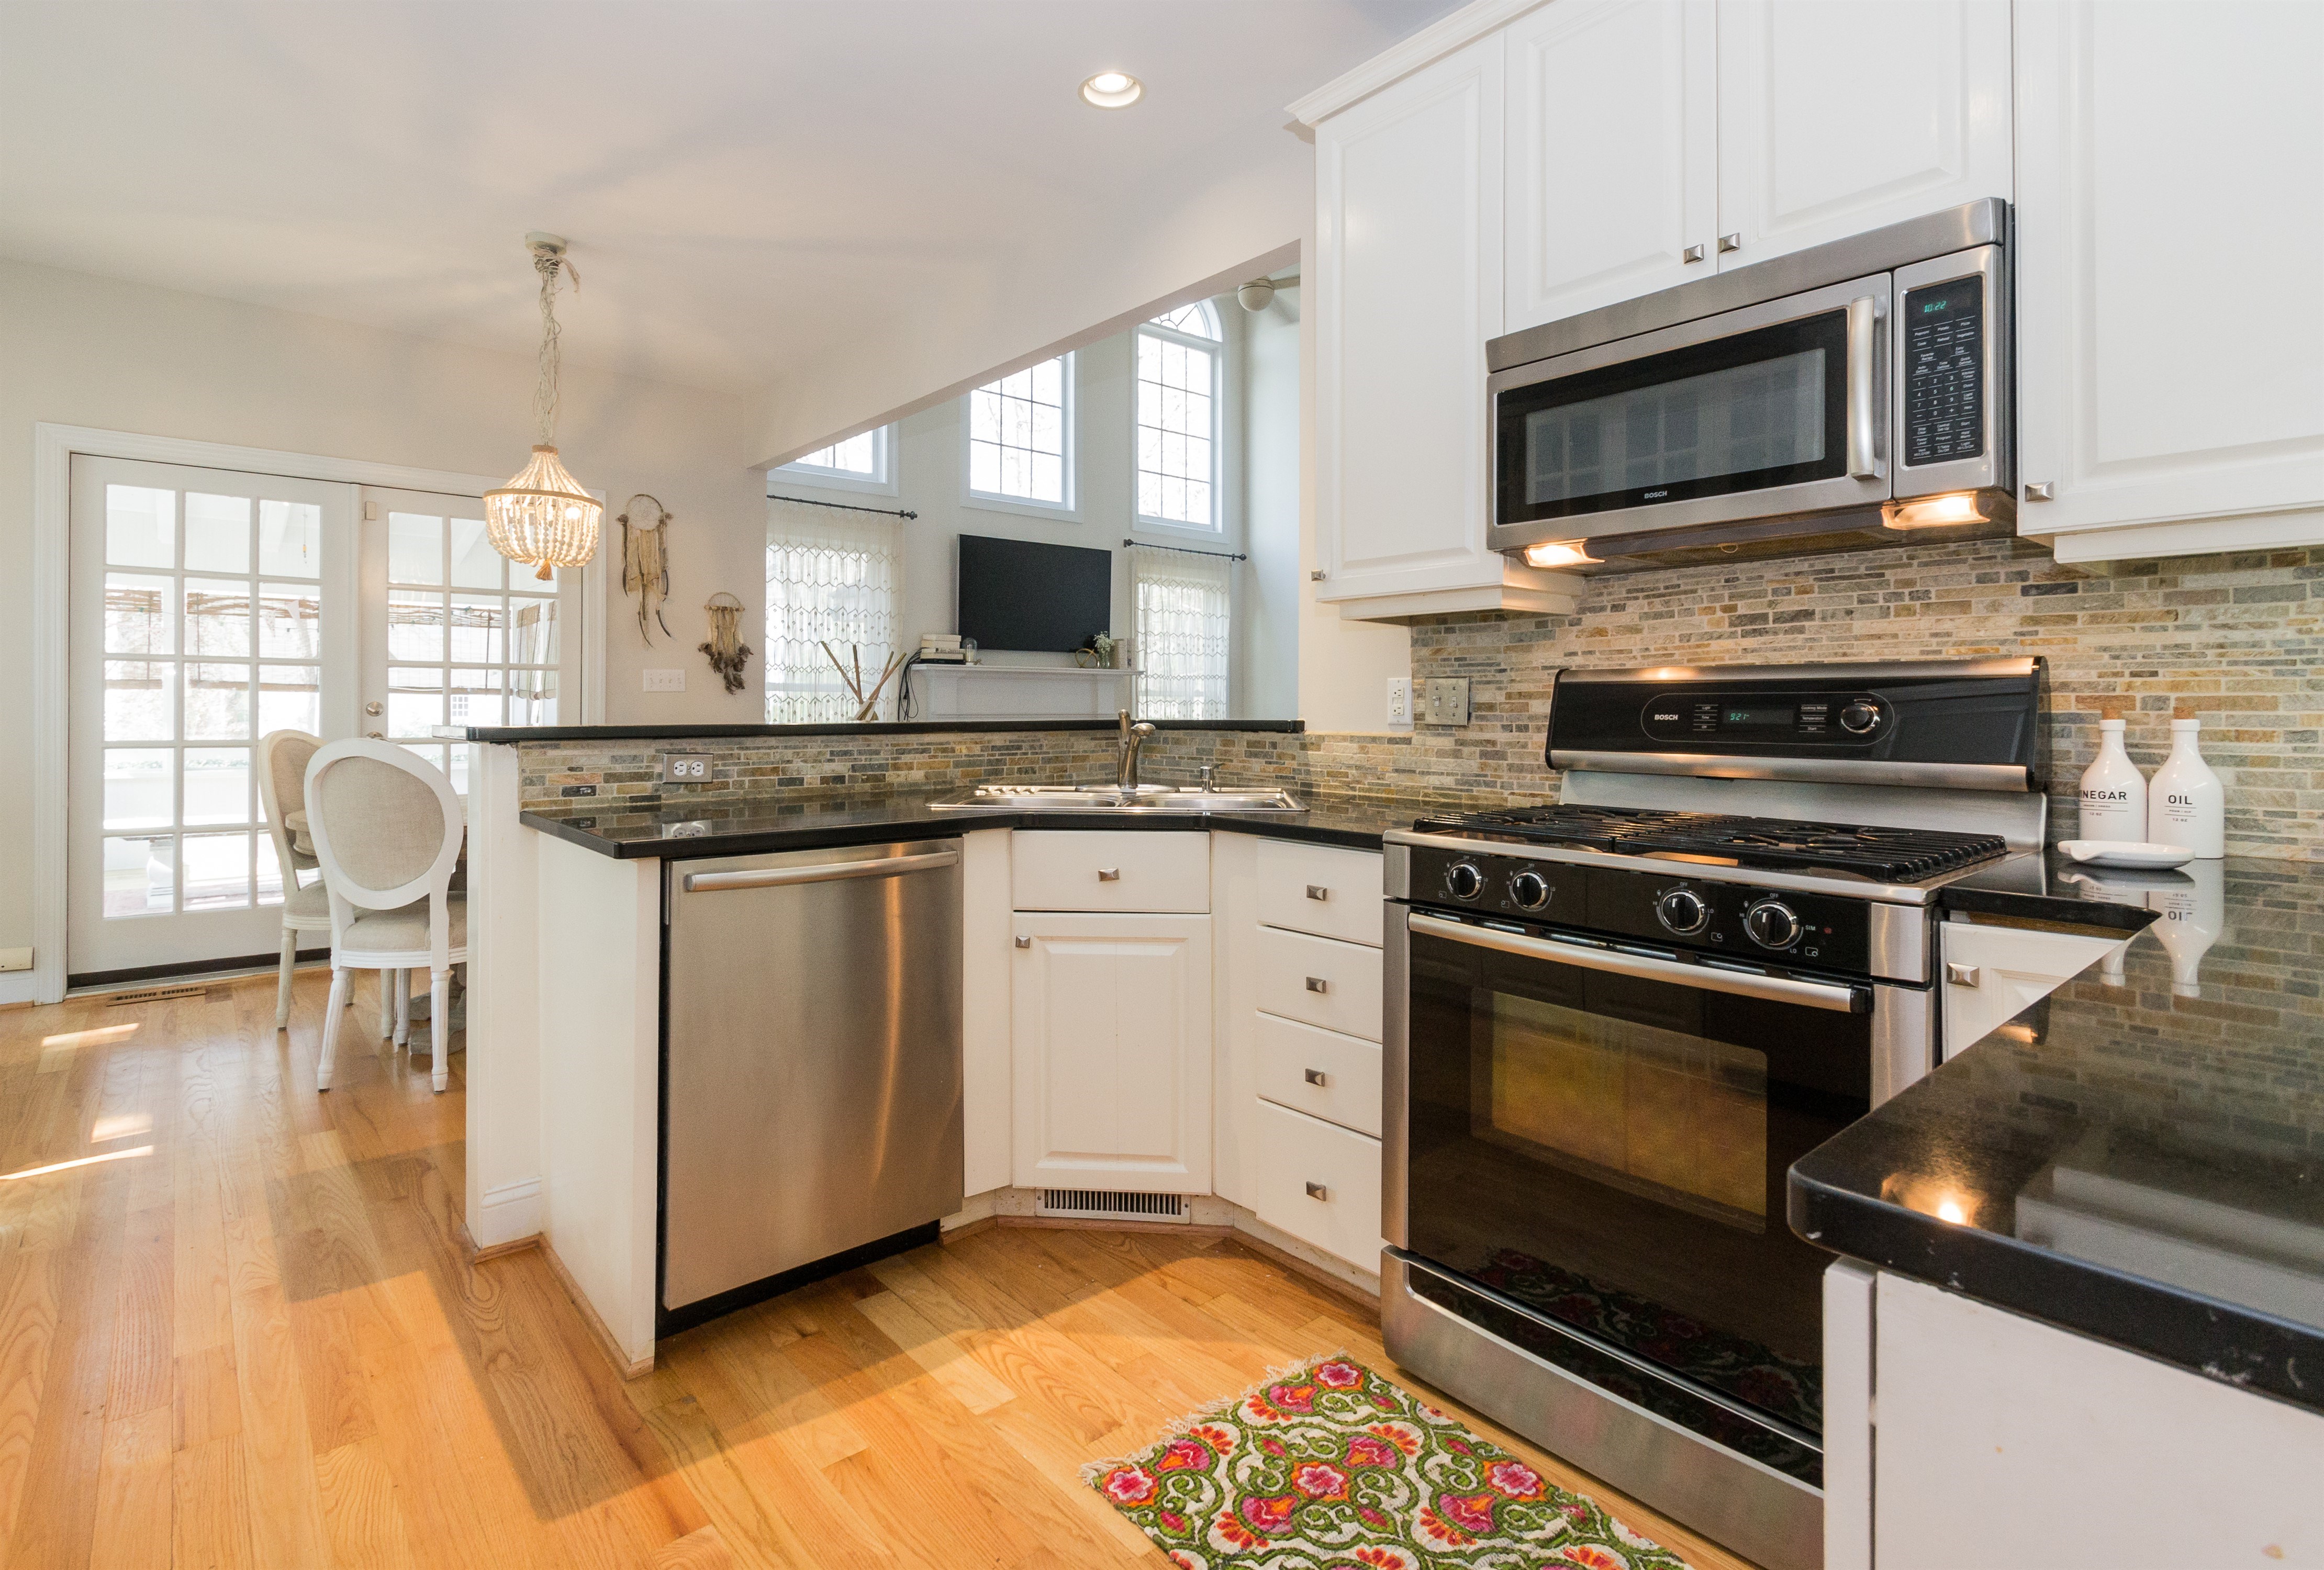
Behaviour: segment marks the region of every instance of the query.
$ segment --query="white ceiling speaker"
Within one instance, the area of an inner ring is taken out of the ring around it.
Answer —
[[[1262,278],[1245,282],[1236,289],[1236,298],[1245,310],[1253,313],[1264,311],[1274,300],[1277,291],[1277,285],[1273,280]]]

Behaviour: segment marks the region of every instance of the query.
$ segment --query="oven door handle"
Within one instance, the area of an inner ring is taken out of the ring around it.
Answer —
[[[1848,1014],[1869,1013],[1871,1001],[1868,988],[1736,971],[1708,966],[1564,943],[1473,926],[1414,912],[1406,918],[1410,932],[1518,956],[1644,979],[1665,980],[1692,987]]]

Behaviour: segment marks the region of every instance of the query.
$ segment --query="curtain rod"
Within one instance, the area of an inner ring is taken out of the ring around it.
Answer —
[[[1122,542],[1123,546],[1204,555],[1240,562],[1249,559],[1245,554],[1219,552],[1154,544],[1124,538]]]
[[[770,493],[768,499],[798,504],[897,517],[905,519],[916,519],[919,515],[914,510],[890,510],[831,502],[818,500],[779,495]]]

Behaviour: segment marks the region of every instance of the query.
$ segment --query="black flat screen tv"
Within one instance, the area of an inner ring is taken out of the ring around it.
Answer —
[[[964,534],[958,537],[958,634],[986,650],[1069,652],[1085,646],[1093,634],[1111,629],[1112,562],[1111,551]]]

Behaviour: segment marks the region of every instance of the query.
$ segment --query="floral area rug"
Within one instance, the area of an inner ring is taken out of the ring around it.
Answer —
[[[1555,1487],[1518,1459],[1365,1366],[1341,1354],[1296,1365],[1241,1395],[1206,1409],[1139,1455],[1090,1464],[1082,1476],[1160,1546],[1180,1570],[1688,1570],[1681,1557],[1629,1531],[1592,1500]]]

